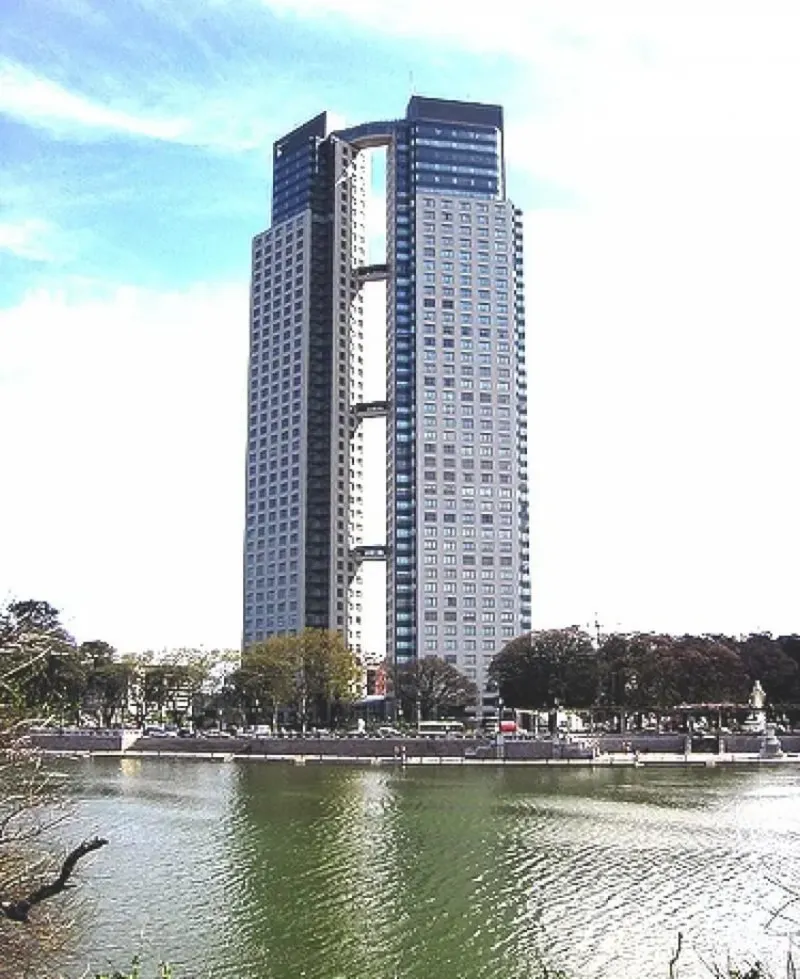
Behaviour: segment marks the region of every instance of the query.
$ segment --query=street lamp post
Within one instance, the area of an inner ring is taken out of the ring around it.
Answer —
[[[503,717],[503,710],[504,702],[498,684],[497,709],[497,726],[496,741],[498,752],[498,756],[501,760],[505,760],[504,745],[504,738],[502,725]]]
[[[399,674],[398,669],[397,656],[395,651],[392,661],[393,678],[392,679],[393,684],[394,714],[394,724],[396,728],[399,724],[402,717],[402,709],[400,703]]]

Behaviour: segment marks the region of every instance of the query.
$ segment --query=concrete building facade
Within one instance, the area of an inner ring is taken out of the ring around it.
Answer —
[[[325,112],[275,143],[271,229],[254,238],[252,259],[243,643],[312,626],[338,629],[358,653],[361,645],[362,566],[367,559],[387,562],[386,634],[388,655],[399,666],[429,654],[442,655],[485,689],[487,663],[509,639],[530,627],[530,593],[524,302],[521,212],[506,198],[501,107],[413,97],[404,118],[334,130]],[[375,415],[386,417],[386,541],[363,541],[363,420]],[[386,282],[386,400],[364,404],[364,290],[374,279]],[[377,147],[386,151],[386,256],[379,264],[367,264],[365,221],[366,184],[365,151]]]

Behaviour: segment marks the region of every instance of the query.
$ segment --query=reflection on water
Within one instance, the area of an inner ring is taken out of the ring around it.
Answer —
[[[173,960],[187,975],[249,979],[428,978],[532,977],[539,959],[582,977],[665,975],[678,931],[685,933],[684,977],[709,975],[703,963],[741,957],[779,960],[792,925],[765,926],[784,897],[779,885],[800,879],[800,780],[793,769],[470,769],[313,767],[124,759],[79,764],[80,832],[101,832],[113,842],[83,875],[95,922],[75,966],[119,964],[136,951]]]

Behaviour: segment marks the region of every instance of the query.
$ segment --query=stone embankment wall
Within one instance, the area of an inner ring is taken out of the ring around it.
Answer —
[[[494,759],[498,758],[498,750],[494,743],[477,741],[471,739],[419,738],[392,739],[350,738],[329,739],[323,738],[287,739],[195,738],[141,738],[133,746],[133,750],[140,751],[188,754],[203,754],[207,753],[269,757],[273,756],[294,757],[298,756],[340,758],[400,758],[405,749],[406,757]],[[592,758],[592,748],[578,744],[546,741],[505,741],[502,751],[507,759]]]
[[[629,734],[631,735],[602,735],[591,739],[602,753],[624,753],[630,751],[665,753],[684,753],[686,739],[684,735]]]
[[[722,735],[723,751],[731,753],[756,753],[761,750],[763,738],[759,736],[747,735]],[[800,735],[795,734],[791,735],[777,735],[783,751],[794,754],[800,752]]]
[[[627,752],[684,753],[687,737],[682,734],[631,734],[629,735],[603,735],[590,739],[602,753],[622,753]],[[762,737],[757,735],[741,734],[721,735],[722,749],[723,753],[744,754],[758,754],[762,746]],[[778,736],[784,752],[793,753],[800,752],[800,734]],[[718,752],[719,744],[716,737],[708,737],[701,742],[698,738],[693,739],[693,751]]]
[[[82,731],[73,731],[61,732],[57,730],[42,732],[35,732],[28,735],[28,740],[32,746],[44,750],[69,752],[122,751],[134,744],[138,737],[138,732],[113,730],[109,731],[88,730]]]
[[[638,753],[684,754],[687,740],[684,735],[633,734],[624,736],[603,735],[572,740],[506,740],[501,750],[493,742],[470,739],[421,738],[377,739],[367,738],[166,738],[140,737],[137,731],[116,731],[54,732],[31,733],[30,740],[33,745],[44,750],[77,753],[135,751],[170,754],[203,755],[243,755],[255,757],[306,756],[352,758],[393,758],[405,752],[407,757],[441,758],[495,759],[500,755],[510,760],[590,758],[597,754]],[[722,735],[722,750],[726,753],[758,754],[762,744],[761,737],[749,735]],[[800,753],[800,734],[780,736],[783,752]],[[707,739],[702,750],[715,752],[719,749],[715,739]]]

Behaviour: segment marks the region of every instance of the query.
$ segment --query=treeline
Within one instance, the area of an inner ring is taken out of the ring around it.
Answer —
[[[244,651],[180,649],[164,654],[121,655],[102,639],[78,643],[63,625],[57,610],[44,601],[21,601],[0,609],[0,712],[47,716],[74,725],[90,720],[101,726],[155,720],[202,725],[275,723],[280,719],[289,726],[338,725],[348,720],[364,692],[364,672],[337,632],[309,628],[296,635],[274,636]],[[610,633],[597,639],[577,627],[529,632],[512,640],[493,658],[488,677],[509,707],[549,708],[559,704],[572,707],[666,708],[680,704],[717,703],[746,704],[755,680],[760,682],[771,705],[800,705],[800,635],[755,634],[746,636]],[[403,666],[383,665],[383,689],[399,706],[398,715],[410,720],[445,717],[475,704],[480,694],[475,684],[444,659],[430,655]],[[14,682],[24,668],[25,684]]]
[[[148,714],[186,713],[194,699],[209,683],[217,670],[235,654],[230,651],[208,651],[186,648],[161,654],[153,652],[122,655],[110,644],[102,640],[77,642],[61,622],[60,612],[46,601],[28,600],[11,603],[0,609],[0,708],[4,714],[53,719],[66,724],[77,724],[90,720],[104,727],[123,720],[142,722]]]
[[[800,705],[800,634],[773,637],[767,633],[735,637],[723,635],[673,635],[636,632],[607,634],[598,641],[579,628],[535,631],[514,638],[494,659],[489,672],[509,706],[547,708],[559,704],[573,707],[614,706],[632,709],[666,708],[680,704],[723,703],[746,705],[754,683],[759,680],[771,705]]]
[[[0,608],[0,678],[9,678],[0,688],[0,709],[30,718],[47,718],[66,724],[93,723],[106,728],[115,724],[156,722],[209,727],[219,724],[250,725],[269,722],[298,728],[341,725],[353,718],[353,707],[364,695],[364,670],[336,631],[305,629],[300,634],[275,636],[251,646],[240,656],[239,651],[182,649],[160,654],[121,655],[104,640],[77,642],[62,624],[58,610],[44,601],[21,601]],[[444,716],[476,702],[476,685],[445,660],[431,655],[397,670],[382,668],[385,689],[393,695],[396,689],[401,715],[410,720]]]
[[[274,636],[245,650],[240,668],[231,675],[226,686],[227,695],[240,712],[244,723],[252,724],[268,719],[274,726],[283,715],[291,726],[303,728],[308,724],[338,726],[351,715],[354,701],[360,699],[361,669],[337,632],[307,629],[296,635]],[[409,720],[426,719],[460,710],[476,702],[477,686],[453,666],[439,657],[429,656],[394,671],[383,666],[385,690],[393,696],[396,688],[400,716]]]

